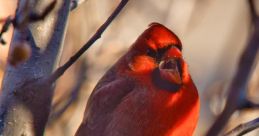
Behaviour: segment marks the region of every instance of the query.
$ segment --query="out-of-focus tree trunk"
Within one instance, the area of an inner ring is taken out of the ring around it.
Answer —
[[[2,85],[2,93],[0,107],[0,135],[16,136],[27,135],[25,136],[38,135],[36,136],[43,135],[44,130],[48,117],[50,109],[53,92],[53,84],[47,78],[56,66],[56,62],[59,61],[59,55],[62,48],[62,44],[66,26],[67,18],[69,14],[70,6],[70,0],[61,0],[57,2],[54,10],[42,21],[31,24],[22,29],[15,29],[14,32],[10,47],[10,51],[24,41],[26,41],[31,46],[31,58],[24,63],[15,67],[11,65],[7,65]],[[52,2],[52,0],[40,0],[38,1],[30,1],[29,6],[33,8],[38,13],[42,12],[42,9]],[[18,17],[23,16],[22,11],[23,7],[26,3],[26,0],[20,0],[19,3],[17,13]]]

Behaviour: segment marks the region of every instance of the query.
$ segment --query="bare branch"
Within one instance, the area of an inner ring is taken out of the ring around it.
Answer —
[[[252,20],[252,22],[255,22],[258,17],[256,10],[255,3],[254,5],[254,0],[248,0],[249,7]]]
[[[224,135],[222,136],[240,136],[250,132],[258,128],[259,126],[259,117],[253,120],[239,125]]]
[[[77,8],[79,4],[81,4],[86,0],[71,0],[70,9],[71,11]]]
[[[256,57],[257,51],[258,53],[259,37],[259,22],[257,22],[256,29],[248,45],[242,55],[240,59],[240,60],[236,74],[233,80],[229,89],[228,88],[228,92],[230,92],[228,96],[226,105],[223,111],[216,121],[214,123],[210,129],[207,134],[207,136],[216,136],[221,130],[227,122],[230,117],[234,111],[238,108],[238,101],[242,91],[244,91],[247,86],[247,83],[249,79],[249,74],[251,73],[253,64]]]
[[[54,8],[57,2],[57,0],[55,0],[48,5],[43,11],[41,14],[33,12],[30,12],[31,9],[29,7],[29,1],[27,0],[26,3],[21,12],[23,13],[20,13],[24,15],[20,16],[20,14],[18,14],[13,18],[10,17],[10,16],[6,19],[0,19],[0,23],[3,22],[4,22],[4,24],[0,33],[0,43],[4,45],[5,44],[6,44],[5,40],[2,37],[3,33],[7,32],[11,24],[17,29],[20,29],[25,27],[26,26],[30,23],[36,22],[39,21],[44,20],[44,19]],[[22,20],[21,18],[22,16]]]
[[[101,25],[94,35],[90,38],[86,44],[75,54],[62,66],[57,69],[49,78],[50,82],[55,82],[70,66],[76,62],[79,58],[95,41],[100,38],[102,34],[111,23],[114,19],[120,12],[126,4],[127,4],[128,0],[121,0],[120,4],[117,7],[114,11],[104,23],[105,24]]]
[[[44,19],[54,8],[57,2],[57,0],[55,0],[49,4],[43,11],[41,14],[33,12],[29,14],[29,18],[28,16],[29,22],[35,22],[40,20],[44,20]]]
[[[239,63],[237,67],[237,71],[228,90],[229,94],[227,100],[226,105],[223,111],[216,120],[212,126],[209,130],[207,134],[207,136],[217,136],[221,131],[235,110],[237,110],[242,103],[246,99],[242,99],[245,96],[242,96],[247,87],[250,74],[253,69],[253,65],[255,61],[257,53],[258,53],[259,41],[259,20],[257,16],[254,23],[255,27],[250,40],[240,58]],[[252,8],[254,7],[253,5]],[[241,102],[240,101],[241,98]]]
[[[50,54],[47,61],[47,57],[42,55],[42,52],[40,51],[41,43],[45,42],[48,43],[48,39],[42,39],[42,37],[51,37],[57,33],[58,33],[59,37],[55,37],[57,46],[61,49],[62,47],[62,42],[64,35],[65,28],[67,20],[66,20],[69,14],[70,0],[61,0],[57,6],[58,12],[51,12],[47,20],[30,25],[27,24],[23,29],[15,27],[12,40],[9,51],[16,47],[19,42],[24,41],[28,42],[31,48],[31,57],[24,63],[16,67],[7,64],[5,70],[5,74],[3,79],[2,92],[0,100],[0,135],[20,135],[43,135],[49,114],[55,85],[47,81],[45,77],[48,77],[52,72],[56,65],[56,62],[59,61],[59,57]],[[13,18],[20,18],[16,20],[22,21],[31,11],[26,14],[22,11],[28,0],[19,0],[18,7],[16,11],[16,16]],[[54,0],[43,0],[38,3],[39,8],[34,9],[39,11],[41,6],[53,1]],[[48,24],[47,29],[37,29],[38,27],[42,27],[46,24]],[[35,3],[29,3],[28,7],[36,7]],[[58,25],[61,30],[51,29],[57,27],[55,26]],[[63,23],[57,23],[60,19]],[[8,56],[10,58],[10,52]]]
[[[0,43],[4,45],[7,43],[5,41],[2,37],[3,33],[7,32],[9,27],[12,22],[12,21],[11,17],[8,17],[4,20],[4,19],[0,21],[4,21],[4,23],[4,24],[0,33]]]
[[[54,8],[57,2],[57,0],[52,1],[45,9],[44,9],[42,13],[37,13],[33,11],[32,10],[30,6],[29,5],[29,1],[27,1],[26,5],[24,7],[21,12],[23,13],[20,13],[24,16],[20,16],[20,14],[17,14],[13,20],[13,23],[14,27],[19,28],[23,28],[30,23],[36,22],[39,21],[44,20],[44,19]]]
[[[247,99],[245,100],[244,101],[242,105],[241,103],[238,107],[238,110],[246,109],[250,109],[259,108],[259,104]]]
[[[52,108],[53,112],[50,115],[48,123],[50,124],[61,117],[61,116],[69,107],[71,105],[77,100],[80,90],[82,87],[86,77],[85,77],[87,69],[87,65],[85,64],[85,60],[82,60],[82,61],[79,72],[78,72],[76,81],[77,81],[70,94],[68,95],[70,96],[65,96],[59,101],[54,104]],[[65,100],[65,105],[64,103]],[[70,98],[67,98],[68,97]]]

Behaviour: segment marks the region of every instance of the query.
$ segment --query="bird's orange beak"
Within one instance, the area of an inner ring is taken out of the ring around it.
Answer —
[[[180,71],[177,65],[177,63],[175,59],[168,59],[170,60],[161,61],[159,65],[159,69],[161,77],[166,80],[179,85],[182,84],[182,79],[180,73]]]
[[[179,49],[172,47],[172,49],[170,49],[164,58],[159,64],[159,69],[161,78],[165,79],[166,80],[175,84],[181,85],[182,83],[182,77],[181,72],[182,70],[180,65],[179,56],[170,56],[170,54],[177,54],[174,52],[178,52],[180,53]]]

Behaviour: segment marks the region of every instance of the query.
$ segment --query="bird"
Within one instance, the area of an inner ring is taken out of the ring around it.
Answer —
[[[153,22],[149,26],[137,39],[129,48],[127,52],[109,69],[99,81],[93,90],[88,100],[83,119],[75,135],[78,136],[192,136],[197,125],[199,117],[200,104],[198,91],[189,73],[187,64],[183,58],[182,53],[182,44],[180,40],[170,29],[159,23]]]

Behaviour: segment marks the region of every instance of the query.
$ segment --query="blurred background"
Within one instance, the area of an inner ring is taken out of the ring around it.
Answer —
[[[45,135],[49,136],[53,135],[58,136],[69,136],[73,135],[81,122],[88,97],[96,83],[107,70],[128,48],[136,39],[148,26],[152,22],[158,22],[165,25],[177,34],[180,38],[183,44],[183,51],[185,59],[188,63],[190,72],[199,91],[201,99],[201,110],[199,124],[194,135],[199,136],[203,136],[213,122],[215,118],[223,109],[226,95],[226,90],[236,70],[239,57],[247,43],[251,32],[251,19],[247,0],[165,0],[161,1],[153,0],[130,0],[128,4],[108,28],[101,37],[84,55],[77,63],[70,68],[58,82],[55,93],[55,97],[53,101],[53,108]],[[68,28],[64,44],[64,50],[62,54],[61,65],[71,57],[89,38],[106,19],[121,0],[85,0],[77,9],[71,12],[68,22]],[[224,131],[226,131],[242,123],[253,119],[259,115],[259,109],[248,109],[235,112]],[[247,92],[247,97],[255,102],[259,102],[259,65],[255,64]],[[4,18],[14,13],[16,4],[16,0],[0,0],[0,18]],[[9,42],[5,46],[0,45],[0,79],[1,81],[6,63],[6,57],[8,52]],[[10,41],[12,30],[3,36]],[[258,130],[246,135],[253,136],[259,136]],[[259,2],[257,4],[259,8]]]

